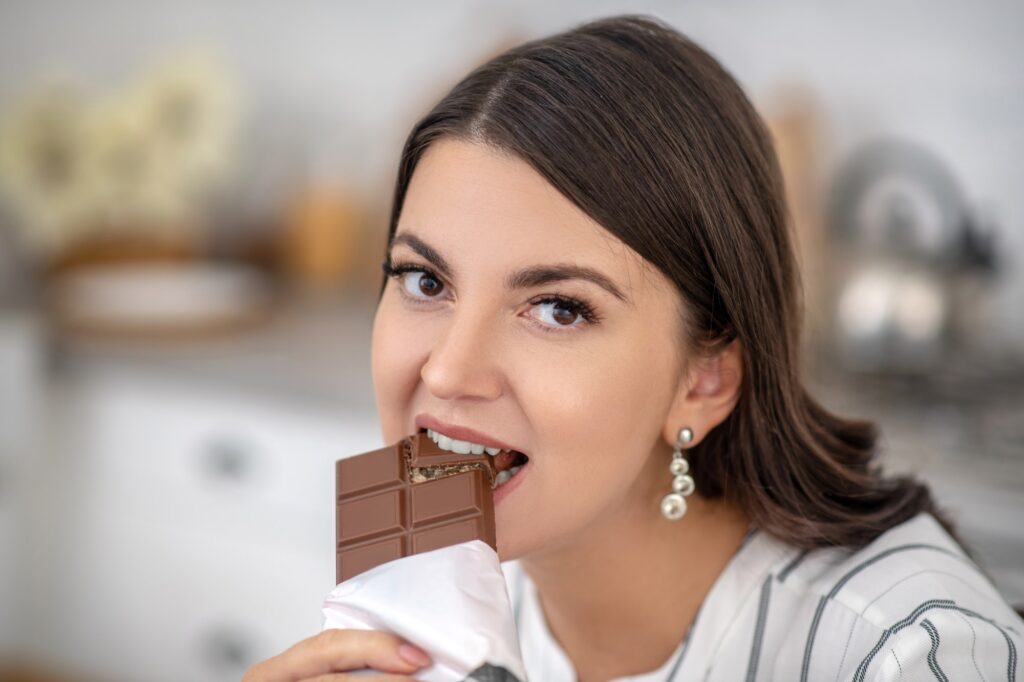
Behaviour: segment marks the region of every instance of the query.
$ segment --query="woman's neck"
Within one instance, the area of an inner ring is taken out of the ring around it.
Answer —
[[[592,524],[569,546],[523,558],[521,562],[536,587],[548,627],[574,665],[579,682],[599,682],[653,671],[662,666],[688,631],[703,600],[740,545],[748,530],[748,521],[736,508],[721,501],[709,501],[694,495],[688,498],[689,510],[679,522],[666,521],[658,512],[657,499],[644,509],[620,510]]]

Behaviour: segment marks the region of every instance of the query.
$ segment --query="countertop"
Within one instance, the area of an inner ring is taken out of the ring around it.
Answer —
[[[303,405],[362,412],[375,410],[370,355],[373,310],[367,302],[357,298],[291,297],[259,327],[192,339],[161,342],[80,336],[51,338],[49,363],[56,375],[96,372],[135,372],[158,375],[193,384],[251,392]]]

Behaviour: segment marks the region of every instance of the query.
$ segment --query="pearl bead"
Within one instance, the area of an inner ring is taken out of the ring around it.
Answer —
[[[670,493],[665,496],[661,503],[661,510],[666,519],[673,520],[678,520],[685,514],[687,505],[683,496],[677,493]]]
[[[673,480],[672,487],[675,492],[685,496],[690,494],[694,491],[695,483],[691,476],[685,475],[678,475]]]
[[[674,458],[670,464],[670,470],[673,475],[676,476],[684,475],[688,473],[689,469],[688,461],[680,457],[681,458]]]

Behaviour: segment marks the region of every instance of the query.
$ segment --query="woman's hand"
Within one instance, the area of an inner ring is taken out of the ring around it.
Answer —
[[[365,682],[408,682],[413,679],[407,675],[430,664],[431,660],[425,652],[392,634],[373,630],[327,629],[298,643],[281,653],[253,666],[243,675],[242,682],[340,682],[346,680]],[[365,667],[396,675],[346,675],[346,671],[365,669]]]

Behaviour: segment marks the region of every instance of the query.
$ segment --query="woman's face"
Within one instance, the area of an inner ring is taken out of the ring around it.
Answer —
[[[372,368],[384,439],[388,444],[417,431],[424,422],[470,428],[529,456],[529,463],[495,494],[498,553],[503,561],[570,545],[573,540],[636,511],[656,521],[660,497],[668,491],[669,448],[662,438],[666,417],[680,384],[679,295],[664,276],[565,198],[524,161],[480,144],[444,139],[431,144],[412,176],[388,262],[416,269],[390,277],[377,310],[373,331]],[[576,275],[544,276],[564,268],[578,268]]]

